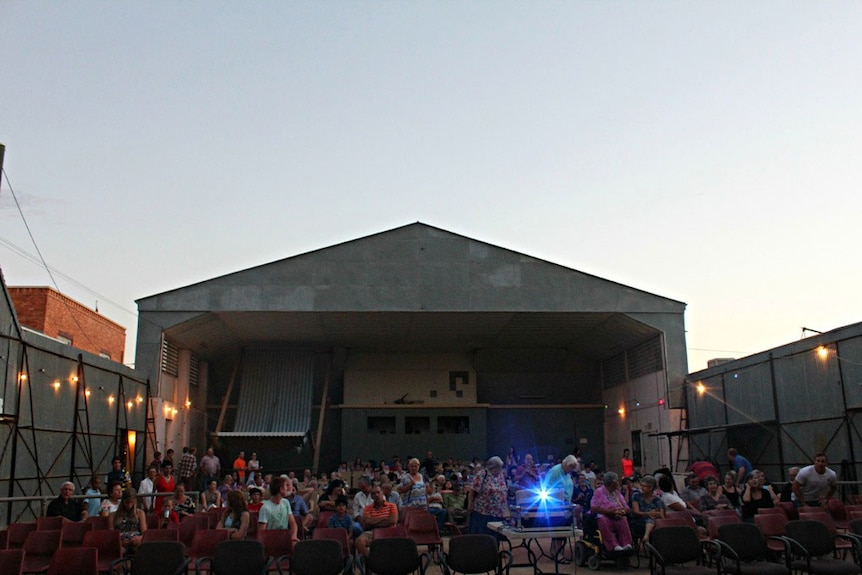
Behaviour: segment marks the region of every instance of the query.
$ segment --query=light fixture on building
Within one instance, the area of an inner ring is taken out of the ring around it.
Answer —
[[[59,390],[61,386],[61,382],[59,380],[55,380],[52,384],[52,385],[56,392],[57,391]]]
[[[816,350],[819,358],[821,359],[825,359],[829,356],[829,351],[827,347],[823,346],[819,346]]]
[[[134,405],[134,402],[131,400],[130,399],[127,403],[127,407],[128,409],[132,409]]]
[[[187,400],[185,403],[185,407],[186,409],[190,409],[192,404],[190,400]]]
[[[706,391],[706,386],[702,383],[704,382],[698,382],[696,388],[699,395],[703,395]]]
[[[108,404],[111,405],[114,403],[115,399],[113,395],[109,395],[107,399]]]

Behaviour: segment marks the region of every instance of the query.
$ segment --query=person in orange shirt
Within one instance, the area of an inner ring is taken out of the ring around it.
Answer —
[[[245,485],[245,478],[246,462],[244,458],[244,451],[240,451],[238,455],[233,464],[235,475],[237,477],[239,485]]]
[[[630,451],[627,447],[623,452],[623,455],[621,460],[622,468],[622,478],[630,478],[634,476],[634,463],[630,455]]]

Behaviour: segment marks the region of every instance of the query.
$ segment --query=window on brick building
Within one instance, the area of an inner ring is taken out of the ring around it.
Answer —
[[[56,339],[57,339],[63,343],[68,345],[72,345],[73,343],[73,339],[72,335],[65,332],[59,332]]]

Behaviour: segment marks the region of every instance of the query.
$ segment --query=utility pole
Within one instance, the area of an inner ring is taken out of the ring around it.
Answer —
[[[6,146],[1,143],[0,144],[0,189],[2,189],[2,175],[3,163],[5,152],[5,147]]]

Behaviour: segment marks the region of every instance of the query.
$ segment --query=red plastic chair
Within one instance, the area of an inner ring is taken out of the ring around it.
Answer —
[[[203,513],[208,517],[209,521],[209,529],[215,529],[221,517],[225,510],[222,508],[214,508],[208,510]]]
[[[249,514],[250,516],[249,525],[246,537],[248,539],[256,539],[257,537],[259,516],[259,512],[255,511],[250,511]]]
[[[123,552],[119,530],[98,529],[94,529],[86,533],[82,543],[82,547],[95,547],[98,551],[99,573],[106,573],[110,574],[114,573],[118,565],[122,560]]]
[[[13,549],[22,548],[27,537],[30,533],[37,530],[37,524],[33,522],[31,523],[13,523],[8,526],[7,531],[7,549]]]
[[[290,530],[286,529],[268,529],[257,532],[257,540],[263,544],[265,554],[274,558],[274,562],[270,566],[270,570],[276,570],[286,573],[289,561],[293,548],[293,542],[290,535]]]
[[[161,518],[159,516],[152,514],[146,514],[147,522],[147,526],[148,530],[151,529],[160,529]]]
[[[433,557],[438,564],[439,562],[439,552],[442,547],[442,540],[439,534],[437,520],[431,513],[413,513],[410,517],[405,526],[407,530],[409,538],[413,539],[418,547],[424,546],[427,547],[429,555]]]
[[[214,555],[217,545],[223,541],[227,541],[229,537],[228,531],[224,529],[215,529],[213,530],[205,529],[195,531],[191,545],[188,549],[188,557],[195,563],[204,557],[210,557]]]
[[[157,541],[162,541],[179,542],[179,530],[173,529],[147,529],[142,536],[142,543]]]
[[[91,516],[86,519],[93,525],[93,530],[105,530],[109,529],[109,517],[105,516]]]
[[[54,516],[50,517],[40,517],[36,519],[37,527],[38,530],[61,530],[64,522],[68,521],[65,517],[59,516]]]
[[[329,522],[329,518],[334,515],[335,511],[320,511],[317,521],[314,528],[324,528],[328,527]]]
[[[780,507],[758,508],[756,513],[759,515],[774,514],[778,514],[786,516],[786,514],[783,508],[779,506]]]
[[[66,521],[63,525],[61,531],[61,547],[79,547],[82,545],[85,533],[93,529],[93,524],[85,521],[78,522]]]
[[[707,529],[710,539],[718,539],[719,526],[731,523],[737,523],[741,522],[741,518],[734,513],[733,515],[727,515],[709,516],[707,520]]]
[[[389,538],[409,538],[406,527],[403,525],[394,525],[389,527],[378,527],[373,530],[373,539],[375,540]]]
[[[739,517],[738,513],[733,509],[714,509],[712,510],[701,511],[701,515],[705,518],[716,516],[734,516]]]
[[[56,551],[49,565],[47,575],[98,575],[98,552],[96,548],[83,547],[79,548],[61,548]]]
[[[835,498],[826,500],[826,510],[831,516],[837,528],[843,530],[847,530],[849,522],[849,517],[843,502]]]
[[[43,531],[35,530],[28,534],[22,548],[25,554],[24,561],[23,572],[28,573],[36,573],[43,572],[47,570],[56,551],[60,548],[61,540],[61,530],[47,530]]]
[[[0,572],[4,575],[21,575],[23,566],[24,557],[24,553],[23,549],[4,549],[0,551]]]
[[[167,528],[177,530],[179,533],[179,541],[183,543],[187,548],[191,546],[195,534],[198,530],[196,522],[183,522],[181,523],[168,523]]]
[[[760,529],[764,537],[767,538],[767,545],[771,551],[777,554],[782,554],[785,550],[784,543],[770,538],[773,537],[783,537],[785,534],[785,528],[788,520],[782,511],[782,513],[778,513],[758,514],[754,516],[755,525]]]
[[[191,523],[195,525],[198,530],[214,529],[216,524],[210,525],[210,516],[205,513],[201,513],[183,517],[180,522],[180,525]]]
[[[784,510],[785,514],[789,520],[794,520],[799,519],[799,512],[797,506],[792,502],[779,502],[778,505],[780,508]]]

